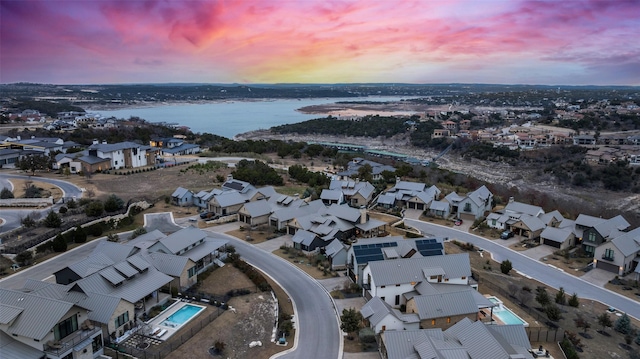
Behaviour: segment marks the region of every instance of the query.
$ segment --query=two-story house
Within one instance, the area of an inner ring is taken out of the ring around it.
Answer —
[[[493,207],[493,194],[484,185],[479,188],[467,194],[464,199],[463,199],[457,203],[457,217],[464,220],[474,221],[479,218],[484,217],[486,212],[490,212]]]
[[[581,238],[581,247],[589,256],[594,256],[596,248],[605,242],[609,241],[623,234],[623,232],[629,229],[630,225],[621,215],[608,219],[601,218],[580,214],[575,222],[576,237]]]
[[[594,255],[594,266],[617,274],[621,276],[635,271],[640,273],[638,264],[640,261],[640,227],[625,233],[621,233],[611,240],[606,242],[595,248]]]

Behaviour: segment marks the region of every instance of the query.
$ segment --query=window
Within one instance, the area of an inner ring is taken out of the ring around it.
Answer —
[[[385,297],[380,297],[382,301],[385,301]]]
[[[92,345],[92,349],[93,353],[95,353],[102,348],[103,344],[101,335],[99,335],[94,338],[93,337]]]
[[[116,159],[115,164],[116,165],[118,165],[118,161]]]
[[[464,211],[467,212],[471,212],[471,205],[468,201],[466,204],[465,202]]]
[[[74,332],[78,330],[77,314],[72,316],[57,324],[54,328],[54,335],[56,342],[66,337]]]
[[[496,221],[496,219],[492,219],[492,225],[495,226],[496,226],[497,219]]]
[[[385,288],[387,286],[383,285],[381,286],[379,287],[381,288]]]
[[[594,232],[590,232],[588,235],[588,240],[591,242],[595,242],[596,240],[596,234]]]
[[[396,287],[400,287],[400,284],[396,284]]]
[[[612,260],[614,259],[614,253],[613,249],[605,249],[605,251],[603,255],[603,259],[604,258]]]
[[[433,326],[437,325],[436,324],[436,319],[432,319],[431,324]]]
[[[431,278],[430,279],[434,280],[438,278],[438,276],[434,275],[433,275],[429,277]]]
[[[381,331],[385,331],[386,329],[386,325],[383,325],[381,329]]]
[[[464,280],[466,279],[466,276],[462,276],[461,279]]]
[[[400,295],[396,295],[395,298],[395,305],[397,305],[395,306],[400,305]]]
[[[130,320],[129,319],[128,310],[121,315],[119,316],[115,319],[115,327],[117,328],[123,325]]]
[[[451,323],[451,318],[449,317],[447,317],[447,323]]]
[[[447,282],[450,280],[447,278],[446,277],[444,281]]]
[[[188,277],[190,278],[196,275],[197,274],[196,271],[196,266],[194,266],[188,269]]]

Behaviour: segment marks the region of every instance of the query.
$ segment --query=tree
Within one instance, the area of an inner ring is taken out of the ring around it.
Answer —
[[[358,168],[358,173],[356,177],[357,178],[364,181],[371,182],[372,180],[373,167],[369,164],[366,164]]]
[[[0,199],[9,199],[14,198],[14,195],[11,190],[10,190],[6,187],[4,187],[0,192]]]
[[[35,171],[40,170],[44,170],[49,169],[52,162],[51,158],[49,156],[42,154],[30,154],[32,155],[27,155],[20,158],[15,163],[15,167],[20,169],[24,171],[30,171],[32,175],[35,175]]]
[[[26,185],[25,190],[24,197],[27,198],[41,198],[41,189],[31,184],[27,186]]]
[[[15,260],[19,265],[24,266],[30,264],[33,257],[32,252],[30,251],[24,251],[22,252],[17,254],[15,258]]]
[[[52,243],[52,249],[56,252],[65,252],[67,249],[67,244],[66,239],[61,235],[63,234],[58,234],[54,239]]]
[[[124,201],[120,198],[115,195],[116,194],[111,194],[104,203],[104,210],[107,212],[114,212],[119,210],[123,208],[124,206]]]
[[[566,295],[564,290],[563,287],[560,287],[558,292],[556,293],[555,298],[555,303],[562,305],[564,305],[566,302]]]
[[[552,303],[549,303],[545,308],[545,312],[550,321],[557,321],[561,319],[561,312],[558,306]]]
[[[87,206],[85,210],[86,215],[92,217],[96,217],[101,215],[104,211],[104,207],[102,202],[98,201],[91,201]]]
[[[512,270],[512,264],[509,260],[506,260],[502,261],[500,266],[501,270],[502,273],[508,275],[511,270]]]
[[[579,299],[577,293],[573,293],[571,297],[569,298],[568,303],[571,307],[575,307],[575,308],[579,307],[580,301],[579,303]]]
[[[547,306],[550,302],[550,299],[548,294],[545,288],[543,287],[539,287],[536,289],[536,293],[535,300],[543,307]]]
[[[21,223],[24,227],[28,228],[33,227],[37,224],[31,215],[28,215],[21,219]]]
[[[57,213],[53,211],[49,211],[43,222],[46,227],[51,228],[58,228],[62,225],[62,221],[60,217]]]
[[[625,313],[623,313],[623,315],[616,320],[614,324],[614,330],[615,330],[623,334],[629,334],[631,331],[631,325],[629,316]]]
[[[66,202],[66,204],[69,209],[73,209],[77,208],[77,203],[72,197],[70,200]]]
[[[342,314],[341,318],[341,322],[340,329],[349,334],[350,334],[349,338],[354,338],[351,334],[357,331],[360,327],[363,319],[361,313],[353,308],[344,308]]]
[[[133,239],[139,236],[147,233],[146,229],[143,227],[138,227],[140,228],[136,228],[132,233],[130,237],[130,239]]]
[[[76,243],[82,243],[86,242],[87,236],[87,235],[84,229],[83,229],[79,224],[73,232],[73,241]]]
[[[584,330],[584,333],[586,333],[591,326],[591,324],[580,314],[578,314],[576,318],[574,320],[576,327],[585,329]]]
[[[601,326],[602,326],[602,330],[603,332],[605,331],[607,327],[612,327],[613,325],[613,323],[607,312],[603,312],[602,314],[597,317],[598,324]]]

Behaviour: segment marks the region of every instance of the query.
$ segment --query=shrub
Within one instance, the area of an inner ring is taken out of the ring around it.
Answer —
[[[58,228],[61,226],[62,222],[58,214],[53,211],[49,211],[43,222],[46,227],[51,228]]]
[[[4,187],[0,192],[0,199],[9,199],[14,198],[14,196],[12,192],[6,187]]]
[[[564,305],[566,302],[566,296],[563,287],[560,287],[558,292],[556,293],[555,298],[555,303],[562,305]]]
[[[95,237],[98,237],[102,235],[103,231],[102,225],[100,223],[96,223],[86,228],[87,233]]]
[[[73,241],[76,243],[82,243],[86,242],[87,236],[87,235],[84,229],[83,229],[79,224],[73,232]]]
[[[558,306],[554,304],[548,304],[545,308],[545,312],[550,321],[557,321],[561,319],[561,312]]]
[[[375,343],[376,341],[375,333],[372,329],[367,327],[360,330],[358,334],[361,343]]]
[[[67,207],[63,206],[61,208],[60,206],[59,212],[60,214],[64,214],[67,213],[68,210]]]
[[[548,294],[545,288],[543,287],[539,287],[536,289],[536,293],[535,300],[543,307],[547,306],[550,302],[550,299]]]
[[[32,259],[33,259],[33,255],[31,251],[24,251],[22,252],[17,254],[15,258],[15,261],[22,266],[24,266],[30,264]]]
[[[102,215],[104,211],[104,206],[102,202],[98,201],[91,201],[87,206],[85,210],[86,215],[90,217],[96,217]]]
[[[579,299],[577,293],[575,293],[569,298],[568,303],[571,307],[575,307],[575,308],[579,307],[580,301],[579,303]]]
[[[139,236],[147,233],[146,229],[142,227],[138,227],[140,228],[136,228],[132,233],[130,239],[133,239]]]
[[[509,260],[506,260],[502,261],[500,266],[501,270],[502,273],[508,275],[509,273],[512,269],[512,264]]]
[[[52,242],[52,249],[56,252],[65,252],[67,248],[67,243],[66,239],[61,235],[63,234],[58,234]]]
[[[120,198],[115,195],[116,194],[111,194],[104,203],[104,210],[107,212],[114,212],[119,210],[123,208],[124,206],[124,201]]]
[[[579,357],[572,343],[566,338],[564,338],[560,344],[561,347],[567,359],[579,359]]]

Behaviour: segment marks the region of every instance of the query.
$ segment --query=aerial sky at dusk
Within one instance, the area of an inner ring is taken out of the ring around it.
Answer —
[[[189,82],[207,83],[341,83],[364,82],[547,84],[587,85],[640,85],[640,0],[561,1],[487,0],[355,0],[343,1],[323,0],[219,1],[163,0],[0,0],[0,83],[29,82],[65,84]]]

